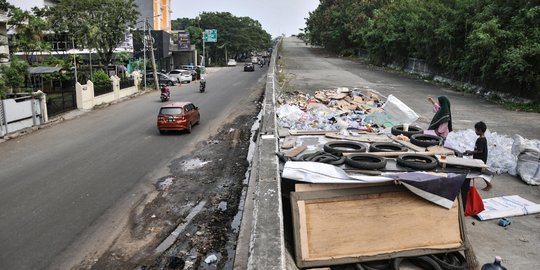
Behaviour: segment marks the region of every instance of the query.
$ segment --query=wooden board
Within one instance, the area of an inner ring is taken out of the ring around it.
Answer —
[[[457,201],[450,210],[427,201],[398,186],[389,185],[376,187],[339,189],[291,193],[291,204],[293,212],[294,233],[297,265],[301,267],[310,267],[336,265],[371,260],[423,255],[438,252],[447,252],[465,249],[462,231],[460,207]]]
[[[331,133],[336,133],[336,131],[332,131],[316,130],[289,130],[289,134],[294,136],[311,135],[323,135]]]
[[[393,141],[398,143],[416,152],[425,152],[426,150],[426,148],[424,147],[417,146],[408,141],[398,140],[397,137],[392,135],[390,137]]]
[[[306,148],[307,150],[307,146],[303,145],[296,147],[286,152],[285,155],[287,157],[295,157],[299,154],[302,153]]]
[[[329,134],[325,134],[325,137],[334,139],[345,140],[363,142],[371,143],[376,142],[390,142],[393,140],[391,140],[385,135],[365,134],[361,134],[358,136],[349,136],[343,135],[336,133],[333,133]]]
[[[295,184],[295,191],[297,192],[314,191],[326,190],[341,189],[354,188],[365,187],[366,184],[316,184],[298,183],[300,184]]]
[[[463,158],[451,156],[446,156],[443,160],[442,155],[438,155],[434,156],[436,157],[443,168],[444,168],[448,165],[459,166],[476,168],[480,168],[484,169],[488,167],[482,160],[477,159],[473,159]]]
[[[415,151],[409,152],[369,152],[369,154],[371,154],[383,157],[396,157],[403,154],[415,154],[431,156],[442,155],[448,154],[449,152],[441,150],[442,151],[438,151],[418,152],[413,152]],[[346,155],[350,155],[353,153],[343,153],[343,155],[348,156]]]

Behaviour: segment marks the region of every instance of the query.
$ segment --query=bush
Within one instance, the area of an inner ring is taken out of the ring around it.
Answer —
[[[92,78],[92,82],[97,86],[102,86],[109,85],[111,84],[111,80],[109,76],[102,70],[98,70],[93,74]]]

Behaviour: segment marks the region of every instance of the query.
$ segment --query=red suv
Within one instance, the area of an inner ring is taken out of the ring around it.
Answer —
[[[184,130],[191,134],[192,126],[199,123],[200,117],[199,108],[190,102],[175,102],[167,104],[161,107],[157,119],[157,128],[162,135],[166,131],[173,130],[177,131]]]

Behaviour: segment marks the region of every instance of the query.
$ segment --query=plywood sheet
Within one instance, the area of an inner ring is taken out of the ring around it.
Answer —
[[[452,156],[445,156],[443,159],[441,155],[436,155],[436,159],[437,158],[439,162],[443,167],[447,165],[462,166],[466,167],[483,168],[487,168],[487,165],[481,160],[477,159],[463,158]]]
[[[391,254],[398,257],[401,252],[418,250],[419,254],[426,254],[435,250],[457,249],[463,246],[461,231],[458,205],[457,201],[450,210],[441,207],[422,199],[408,191],[404,190],[385,192],[372,192],[367,190],[377,190],[381,187],[371,187],[322,191],[300,192],[295,192],[291,194],[295,232],[295,245],[297,249],[297,264],[302,267],[307,266],[330,265],[346,262],[348,263],[383,254]]]
[[[287,157],[295,157],[299,155],[301,153],[306,149],[307,149],[307,146],[303,145],[296,147],[286,152],[285,155]]]

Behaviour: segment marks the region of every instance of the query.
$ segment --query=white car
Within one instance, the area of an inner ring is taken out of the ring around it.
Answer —
[[[190,72],[186,70],[178,69],[174,69],[176,70],[171,70],[168,74],[170,77],[176,79],[178,82],[183,83],[190,83],[192,80],[192,76]]]
[[[229,59],[227,63],[227,66],[236,66],[237,64],[238,63],[234,60],[236,59]]]

